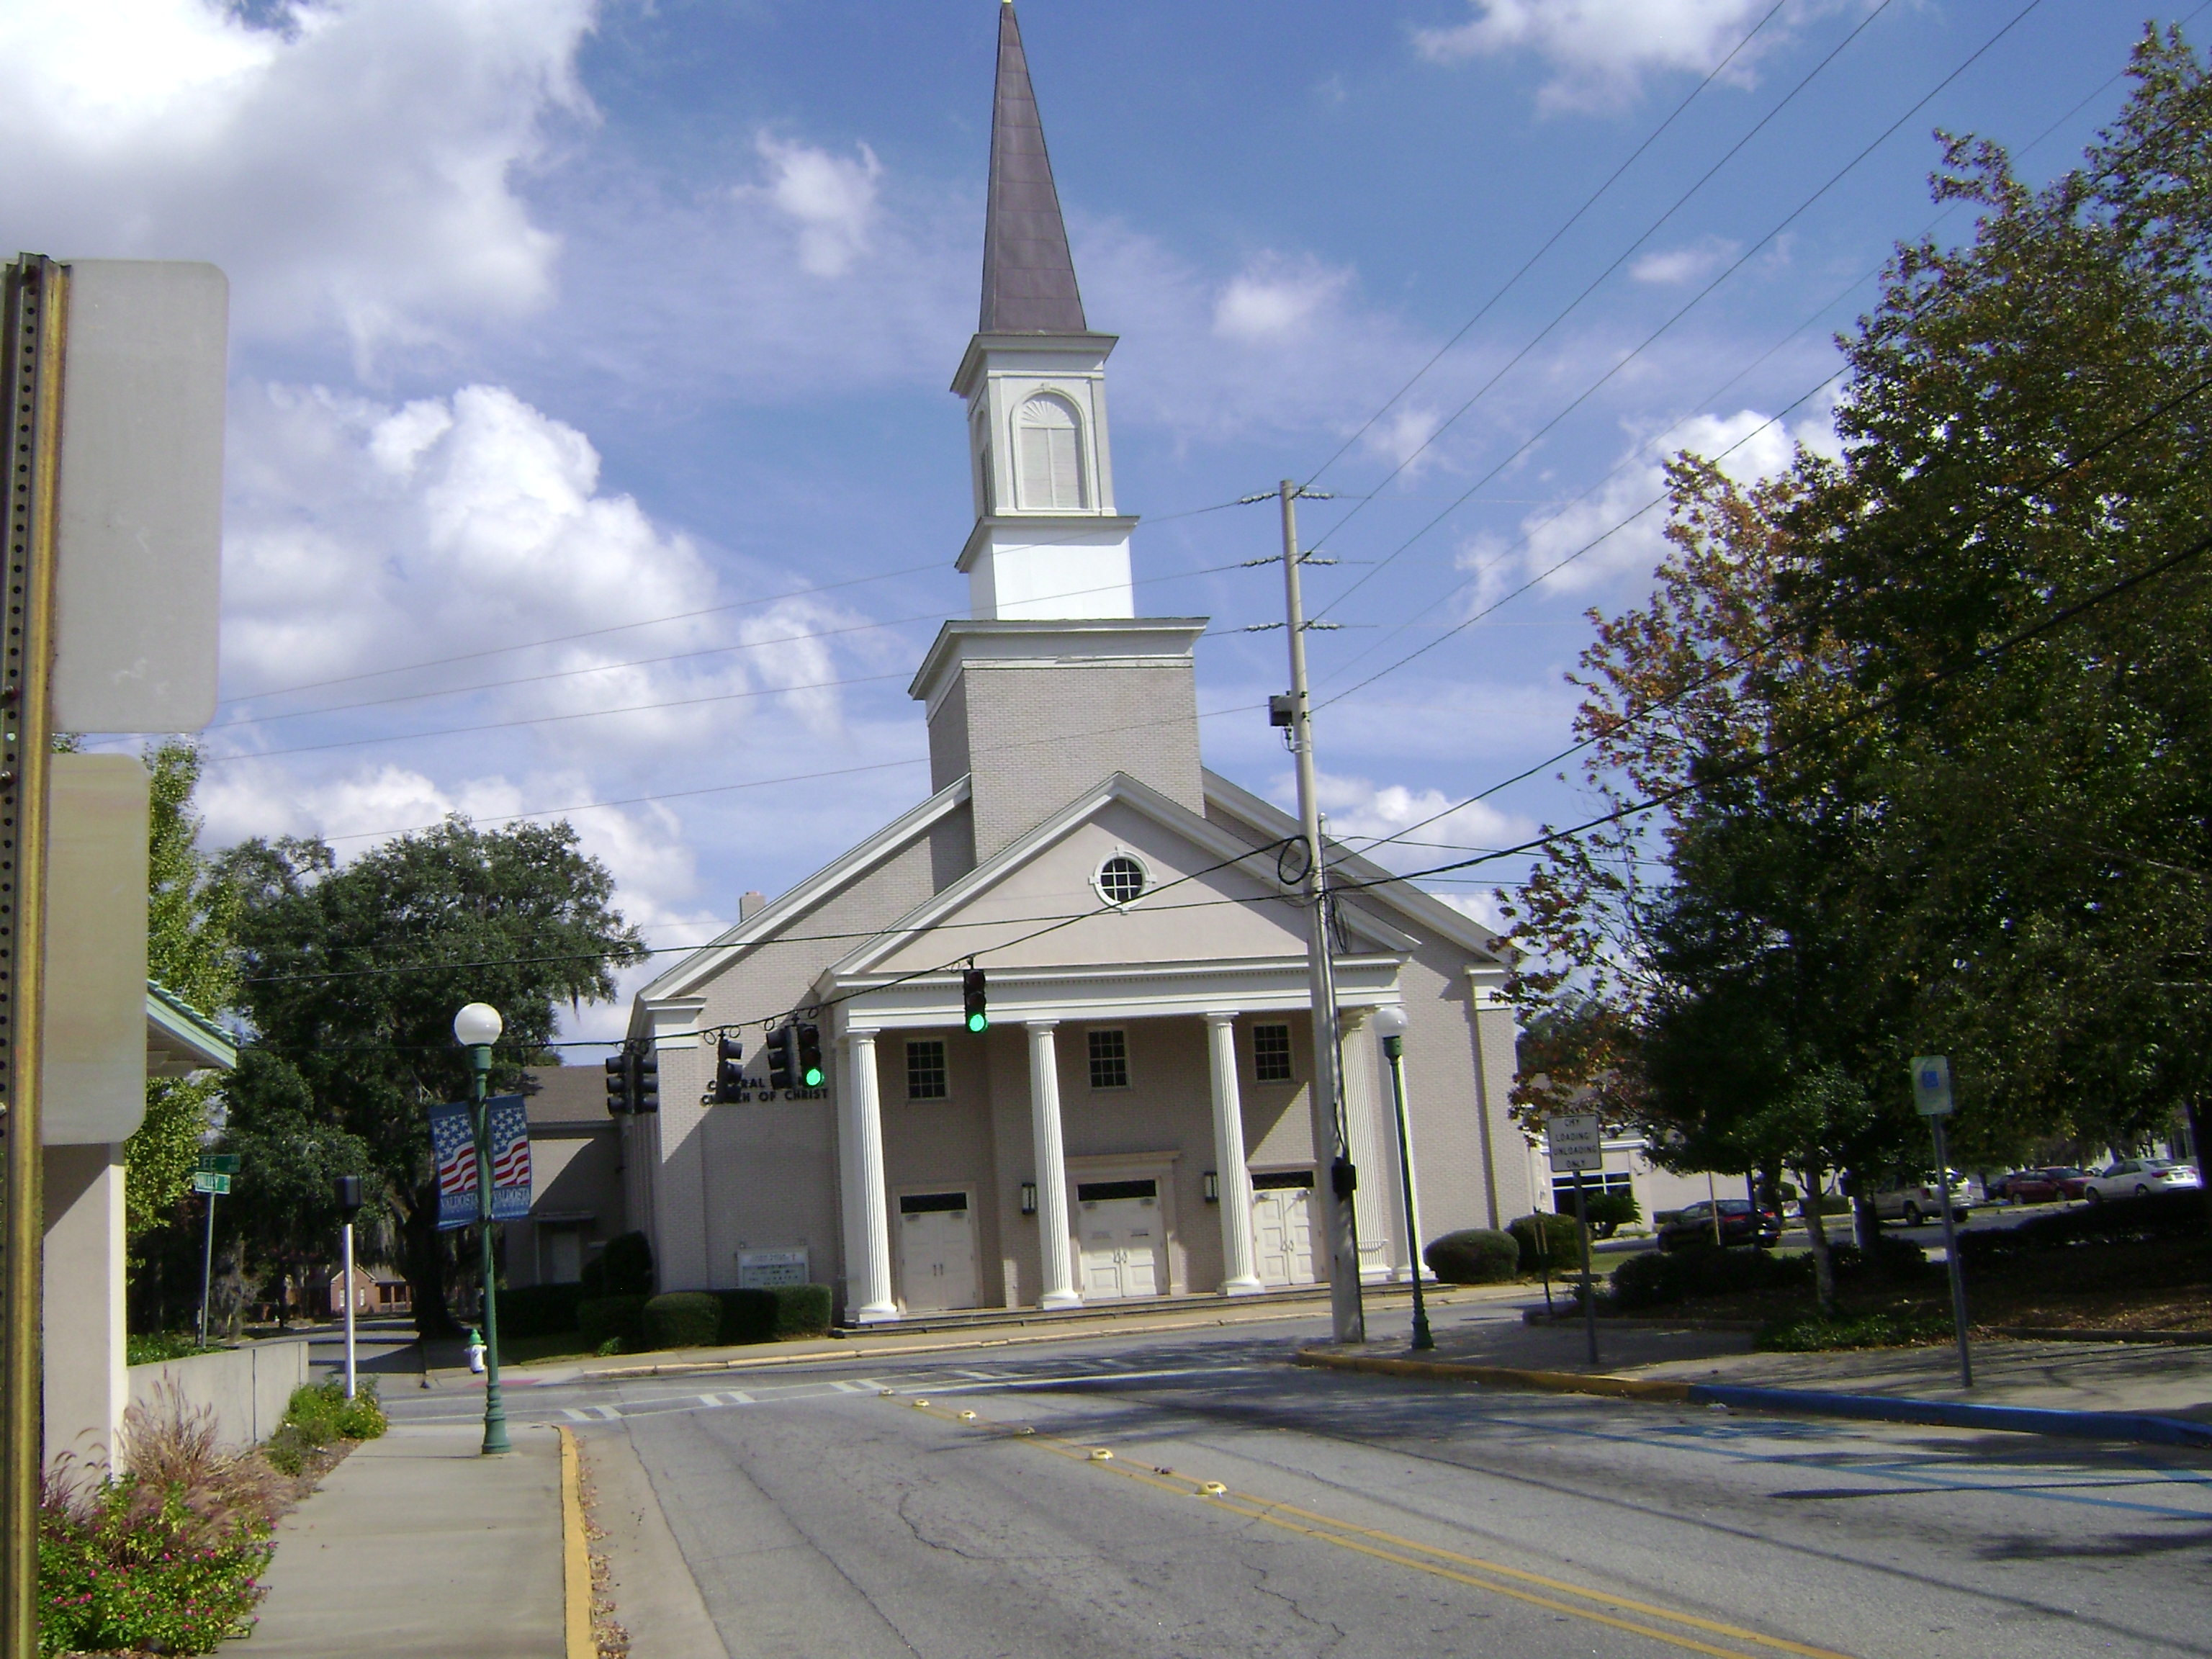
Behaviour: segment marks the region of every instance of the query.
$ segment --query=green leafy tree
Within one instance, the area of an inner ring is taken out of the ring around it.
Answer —
[[[342,866],[320,840],[248,841],[224,855],[222,871],[241,895],[238,934],[245,962],[241,995],[258,1045],[286,1063],[324,1117],[357,1141],[398,1224],[418,1328],[431,1333],[452,1328],[445,1296],[452,1255],[435,1227],[437,1197],[426,1112],[430,1104],[468,1097],[467,1059],[451,1035],[453,1013],[471,1000],[496,1006],[506,1021],[491,1081],[495,1090],[514,1086],[520,1067],[559,1063],[552,1050],[558,1004],[612,999],[615,970],[643,958],[637,935],[612,907],[613,881],[605,866],[580,852],[567,823],[483,831],[456,815],[435,830],[392,841]],[[271,1072],[270,1122],[294,1115],[292,1084]]]

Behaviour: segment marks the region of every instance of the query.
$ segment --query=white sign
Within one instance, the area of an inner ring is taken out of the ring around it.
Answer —
[[[1911,1063],[1916,1108],[1919,1114],[1929,1118],[1947,1115],[1953,1112],[1952,1085],[1948,1057],[1923,1056],[1912,1059]]]
[[[739,1289],[751,1289],[805,1285],[810,1282],[808,1249],[803,1248],[767,1250],[741,1250],[738,1253]]]
[[[212,719],[216,702],[227,359],[228,282],[221,270],[201,262],[99,260],[70,261],[58,476],[52,712],[57,730],[94,732],[198,731]]]
[[[1547,1120],[1546,1131],[1550,1168],[1554,1173],[1598,1170],[1603,1168],[1603,1140],[1601,1120],[1596,1113],[1554,1115]]]
[[[206,1171],[195,1171],[191,1176],[192,1190],[202,1194],[226,1195],[229,1194],[232,1177],[228,1175]]]

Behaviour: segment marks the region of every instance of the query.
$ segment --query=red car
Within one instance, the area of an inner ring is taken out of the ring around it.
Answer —
[[[2012,1203],[2021,1204],[2081,1200],[2085,1191],[2081,1183],[2090,1176],[2087,1171],[2068,1166],[2051,1166],[2041,1169],[2018,1172],[2008,1177],[2005,1186],[2005,1195]]]

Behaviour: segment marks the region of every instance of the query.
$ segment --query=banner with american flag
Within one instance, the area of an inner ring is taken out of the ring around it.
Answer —
[[[429,1115],[440,1191],[439,1229],[442,1231],[469,1225],[478,1220],[477,1162],[468,1103],[456,1103],[431,1107]],[[522,1096],[494,1097],[488,1101],[488,1136],[492,1169],[492,1212],[494,1220],[508,1221],[526,1219],[533,1194],[526,1115]]]

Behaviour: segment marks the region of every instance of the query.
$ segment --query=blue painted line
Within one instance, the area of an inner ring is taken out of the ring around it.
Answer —
[[[1688,1395],[1693,1403],[1971,1429],[1987,1429],[2063,1437],[2212,1449],[2212,1424],[2142,1413],[2070,1411],[1732,1385],[1692,1384]]]

